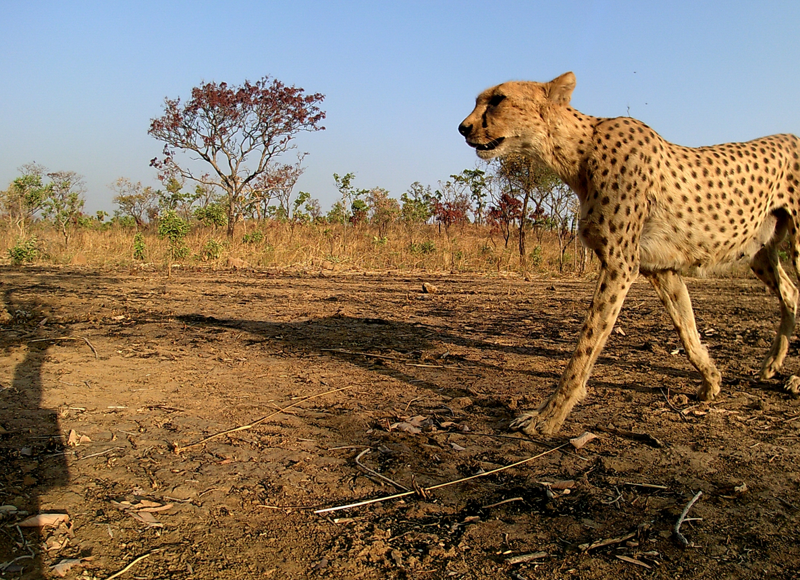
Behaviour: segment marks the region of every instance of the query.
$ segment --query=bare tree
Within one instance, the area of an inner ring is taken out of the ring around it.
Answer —
[[[117,194],[112,201],[119,206],[118,214],[133,218],[138,228],[144,227],[149,220],[158,216],[159,193],[148,186],[143,186],[141,182],[132,182],[129,178],[121,177],[109,186]]]

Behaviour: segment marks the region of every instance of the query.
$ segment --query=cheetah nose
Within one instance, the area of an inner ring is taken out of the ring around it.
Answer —
[[[464,123],[461,123],[458,128],[459,132],[462,136],[466,137],[470,134],[472,129],[472,125],[468,125]]]

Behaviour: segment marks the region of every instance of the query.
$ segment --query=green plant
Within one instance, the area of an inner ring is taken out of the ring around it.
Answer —
[[[134,237],[133,242],[133,260],[139,260],[144,261],[146,258],[146,247],[144,239],[144,235],[140,232],[137,232]]]
[[[533,266],[538,267],[542,264],[543,258],[542,251],[543,253],[541,245],[536,245],[532,250],[529,256],[530,262]]]
[[[16,244],[11,248],[8,251],[13,265],[20,265],[24,263],[32,263],[39,257],[40,253],[38,249],[38,242],[35,236],[33,236],[26,240],[18,240]]]
[[[264,234],[260,231],[254,231],[250,233],[243,236],[243,243],[248,244],[257,244],[263,242],[264,238]]]
[[[412,254],[430,254],[435,252],[436,249],[434,241],[429,240],[419,243],[411,243],[409,249]]]
[[[217,202],[211,203],[206,206],[195,209],[193,216],[204,225],[216,228],[225,226],[228,222],[227,209],[222,203]]]
[[[160,217],[158,225],[158,233],[160,237],[168,239],[169,245],[168,268],[168,276],[171,276],[171,260],[176,259],[182,259],[188,256],[190,252],[188,248],[184,245],[184,239],[190,230],[189,224],[184,220],[173,210],[169,210]]]
[[[226,244],[213,239],[210,239],[203,245],[201,257],[203,261],[215,260],[219,259]]]

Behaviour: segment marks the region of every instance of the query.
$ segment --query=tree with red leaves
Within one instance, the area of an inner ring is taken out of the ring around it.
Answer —
[[[506,248],[508,244],[514,225],[522,218],[522,210],[523,202],[508,193],[503,192],[495,205],[490,206],[487,216],[488,223],[493,230],[498,230],[503,234]]]
[[[321,93],[305,94],[304,89],[285,85],[279,81],[266,76],[253,84],[246,80],[242,86],[229,86],[225,83],[204,83],[192,89],[191,99],[185,103],[178,99],[165,98],[164,115],[152,120],[148,134],[165,143],[162,159],[154,158],[150,164],[157,168],[162,179],[171,176],[180,176],[207,186],[218,186],[227,193],[228,239],[233,237],[235,223],[241,214],[243,204],[259,178],[274,166],[271,162],[275,157],[294,147],[292,140],[301,131],[315,131],[325,129],[320,125],[326,114],[318,106],[325,99]],[[177,149],[198,156],[214,169],[210,174],[200,174],[186,163],[179,164],[175,157]]]

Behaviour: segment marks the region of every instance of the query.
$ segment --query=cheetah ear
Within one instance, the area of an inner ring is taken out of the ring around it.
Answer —
[[[576,85],[576,76],[571,72],[567,72],[556,78],[545,85],[547,97],[556,104],[569,105],[572,92]]]

